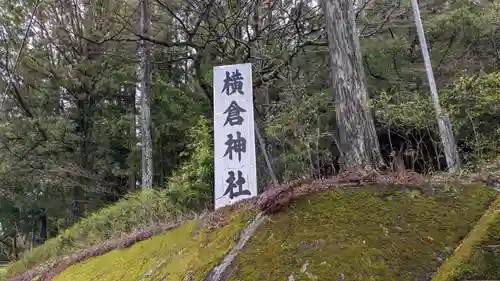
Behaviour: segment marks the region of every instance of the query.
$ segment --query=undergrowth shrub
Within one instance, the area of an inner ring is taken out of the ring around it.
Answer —
[[[192,128],[188,135],[190,140],[187,151],[190,155],[189,159],[182,164],[172,175],[166,182],[167,193],[177,207],[184,210],[201,210],[205,208],[209,208],[212,204],[213,192],[213,179],[214,175],[213,156],[212,125],[208,120],[201,116],[196,126]]]
[[[288,102],[278,105],[269,113],[264,124],[264,130],[273,165],[279,178],[286,181],[303,176],[324,176],[335,172],[336,159],[339,155],[334,136],[335,109],[330,92],[298,94]],[[425,173],[446,169],[446,165],[436,120],[435,112],[430,95],[425,87],[420,92],[402,88],[376,92],[370,103],[374,113],[382,154],[393,169],[402,160],[405,168]],[[500,151],[499,143],[500,135],[500,72],[478,76],[461,78],[440,90],[440,104],[450,118],[464,168],[474,168],[490,162]]]
[[[331,124],[334,119],[334,109],[333,100],[330,92],[326,91],[312,94],[305,94],[287,103],[271,112],[264,125],[266,135],[270,141],[274,144],[272,149],[279,150],[273,161],[278,175],[285,181],[293,180],[304,175],[312,177],[318,177],[325,174],[329,174],[333,173],[334,167],[334,155],[331,154],[336,152],[332,134],[332,128]]]
[[[453,120],[454,130],[456,133],[456,138],[461,142],[470,150],[466,156],[469,161],[476,163],[491,159],[500,154],[500,148],[499,144],[500,136],[500,72],[496,72],[480,76],[464,77],[455,82],[449,90],[443,92],[443,102]]]
[[[440,102],[452,122],[453,131],[460,150],[461,157],[466,165],[474,167],[490,161],[498,155],[500,151],[498,140],[500,139],[500,128],[498,120],[500,120],[500,72],[478,76],[464,77],[458,80],[440,92]],[[414,159],[429,159],[438,156],[443,158],[435,114],[429,94],[410,91],[401,91],[391,92],[381,91],[373,99],[373,106],[380,132],[385,132],[389,141],[381,141],[381,147],[390,146],[390,150],[398,150],[395,139],[400,138],[404,140],[404,153]],[[422,163],[428,167],[433,163]]]
[[[442,159],[443,155],[440,148],[440,141],[437,132],[436,121],[433,108],[428,94],[405,90],[399,90],[395,91],[379,91],[372,100],[372,106],[375,117],[380,142],[381,152],[392,169],[398,169],[403,167],[396,167],[397,160],[402,160],[406,168],[423,172],[429,172],[435,168],[439,169],[443,168],[437,159]]]

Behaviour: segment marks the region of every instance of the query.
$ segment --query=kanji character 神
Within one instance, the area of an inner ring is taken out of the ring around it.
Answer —
[[[228,140],[224,143],[228,146],[224,155],[222,156],[224,157],[229,154],[229,159],[232,160],[233,158],[233,151],[238,154],[238,159],[240,163],[241,161],[241,154],[242,152],[246,152],[246,139],[242,137],[241,136],[241,132],[237,131],[237,137],[238,138],[234,139],[232,134],[227,134]]]

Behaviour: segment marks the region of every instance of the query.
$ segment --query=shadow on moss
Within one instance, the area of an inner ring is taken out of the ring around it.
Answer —
[[[432,281],[448,281],[471,280],[496,280],[500,278],[500,196],[495,201],[481,218],[478,223],[474,228],[467,236],[462,243],[453,254],[440,268],[433,277]]]

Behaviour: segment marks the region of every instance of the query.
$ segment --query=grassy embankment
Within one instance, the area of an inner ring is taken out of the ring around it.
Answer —
[[[124,235],[139,229],[145,228],[151,225],[168,222],[174,223],[192,217],[183,215],[175,209],[166,195],[161,192],[153,190],[149,190],[132,194],[113,205],[96,212],[85,218],[56,237],[48,240],[45,244],[35,248],[30,252],[25,253],[21,259],[15,262],[5,269],[4,278],[9,278],[44,264],[56,261],[64,257],[102,243],[111,239],[118,239]],[[2,277],[0,274],[0,281]]]

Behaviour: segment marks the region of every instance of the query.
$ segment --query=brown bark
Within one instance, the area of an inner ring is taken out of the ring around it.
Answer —
[[[47,216],[45,212],[45,210],[43,210],[43,212],[40,218],[41,225],[40,234],[40,238],[38,244],[44,244],[47,239],[48,235],[47,224],[47,220],[48,222]]]
[[[90,109],[92,106],[93,101],[89,96],[89,91],[83,87],[78,90],[81,96],[79,100],[76,103],[79,115],[78,119],[78,126],[76,132],[81,139],[79,146],[79,154],[78,161],[81,168],[85,173],[91,170],[90,156],[91,150],[91,144],[92,118]],[[74,223],[83,216],[85,205],[85,192],[81,185],[74,185],[72,191],[71,214],[71,219]],[[89,184],[88,179],[84,178],[82,181],[82,185],[84,186]]]
[[[130,119],[129,138],[128,142],[130,154],[132,154],[135,147],[137,143],[136,134],[136,117],[135,94],[135,90],[133,87],[129,87],[127,101],[129,109]],[[133,192],[136,188],[136,172],[135,167],[130,167],[129,165],[128,190]]]
[[[352,1],[344,0],[323,0],[323,10],[325,15],[330,53],[332,87],[336,106],[336,115],[342,158],[341,164],[344,169],[367,166],[379,167],[384,165],[380,150],[373,119],[368,106],[368,97],[364,82],[364,76],[362,67],[361,52],[356,27],[354,10]]]
[[[273,161],[267,148],[267,140],[265,136],[261,134],[259,123],[255,120],[255,134],[258,141],[260,150],[264,158],[269,174],[274,185],[278,185],[279,183],[274,167]],[[264,24],[264,19],[263,15],[264,5],[268,5],[264,1],[262,2],[258,0],[255,2],[254,19],[253,17],[254,23],[253,27],[255,34],[260,34],[261,28]],[[270,103],[268,90],[262,86],[255,89],[257,97],[262,96],[264,101],[263,105],[268,106]],[[255,46],[251,50],[253,55],[263,56],[265,51],[265,40],[259,40]],[[263,70],[264,64],[263,59],[260,63],[259,68]],[[264,119],[266,118],[265,114],[260,118]],[[264,113],[265,108],[260,108]]]
[[[18,259],[17,246],[17,241],[18,235],[17,230],[14,234],[13,239],[12,250],[14,257],[15,261],[16,260]]]
[[[147,40],[141,39],[139,49],[139,59],[140,61],[138,69],[138,93],[140,97],[141,105],[141,129],[142,165],[142,181],[141,188],[148,189],[153,187],[153,170],[152,147],[151,124],[151,66],[150,62],[151,56],[151,48],[150,44]],[[141,17],[140,24],[142,36],[147,36],[151,20],[151,14],[150,5],[148,0],[142,0],[141,5]]]

